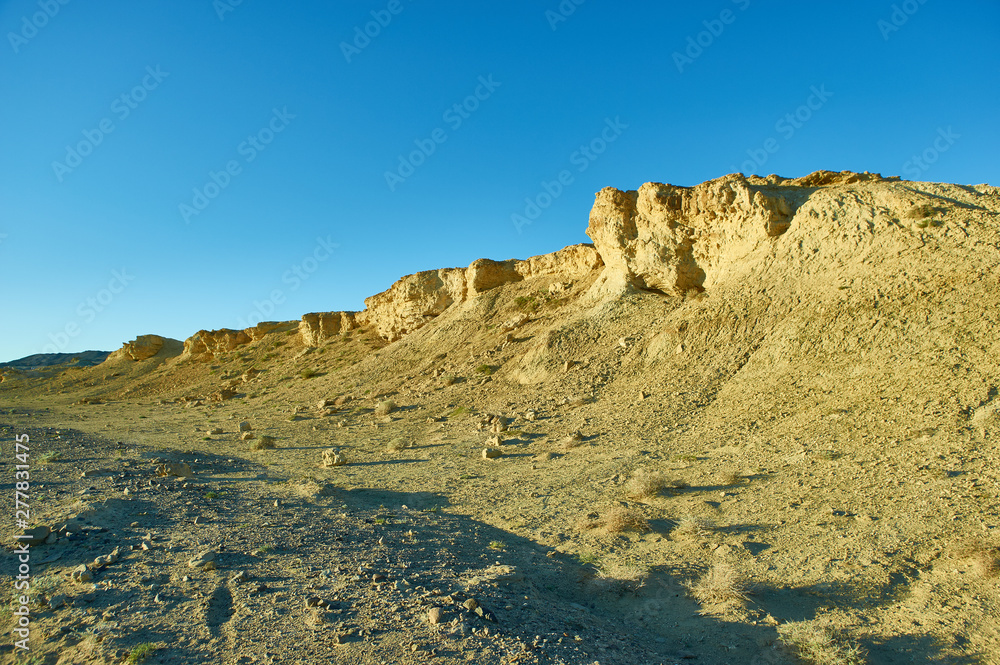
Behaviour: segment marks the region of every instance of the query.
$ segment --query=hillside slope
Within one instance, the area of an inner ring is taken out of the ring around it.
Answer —
[[[304,499],[304,511],[345,504],[374,520],[391,502],[440,506],[469,530],[488,529],[491,543],[471,542],[451,567],[464,569],[482,556],[524,571],[498,611],[511,642],[476,642],[480,662],[551,662],[534,634],[547,633],[563,662],[669,662],[792,662],[806,635],[830,636],[832,647],[858,642],[875,662],[996,663],[1000,650],[998,572],[1000,565],[1000,399],[1000,189],[898,180],[869,174],[818,172],[800,179],[725,176],[690,188],[648,182],[635,191],[598,191],[587,231],[593,242],[525,260],[488,261],[405,276],[357,312],[317,313],[243,330],[201,331],[183,343],[149,336],[128,344],[97,367],[69,369],[52,378],[12,377],[0,384],[0,397],[15,409],[9,428],[72,425],[101,437],[120,438],[130,459],[189,451],[205,465],[202,482],[231,488],[249,505],[270,505],[273,481],[330,483],[337,491]],[[440,662],[463,662],[470,635],[446,634],[424,621],[385,629],[438,645]],[[186,534],[192,543],[233,543],[230,522],[265,518],[218,514],[210,531]],[[697,584],[729,572],[748,582],[749,596],[699,594]],[[376,647],[339,650],[344,662],[405,661],[401,645]],[[278,450],[252,450],[234,426],[244,419],[276,439]],[[346,456],[347,466],[317,469],[321,451],[333,446]],[[428,545],[447,559],[448,535],[434,532]],[[321,552],[304,544],[294,552],[305,561]],[[277,663],[294,656],[269,641]],[[48,520],[64,519],[69,509],[52,507]],[[619,646],[606,635],[625,630]]]

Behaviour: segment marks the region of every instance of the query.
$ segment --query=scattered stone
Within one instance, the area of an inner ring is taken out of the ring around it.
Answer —
[[[74,569],[71,574],[71,579],[76,582],[81,583],[85,583],[90,582],[93,578],[92,574],[85,564],[81,564]]]
[[[537,420],[537,414],[534,410],[530,410],[525,413],[525,419],[528,421],[533,422]]]
[[[255,438],[255,435],[253,431],[246,431],[241,434],[241,437],[240,437],[242,441],[246,441],[251,440]]]
[[[503,439],[499,434],[489,436],[485,444],[489,447],[500,447],[503,443]]]
[[[98,570],[117,562],[120,556],[120,548],[116,547],[112,552],[107,555],[100,556],[95,559],[91,566],[91,570]]]
[[[441,623],[443,616],[443,612],[442,608],[438,607],[432,607],[428,612],[428,620],[430,624],[435,625]]]
[[[209,520],[203,516],[200,515],[196,517],[195,518],[193,522],[196,525],[204,525]]]
[[[322,466],[326,468],[342,466],[347,464],[346,458],[333,448],[323,451],[322,456]]]
[[[223,429],[221,428],[214,428],[210,430],[209,430],[208,434],[211,435],[220,435],[224,433]]]
[[[188,478],[194,475],[189,464],[185,462],[171,462],[158,465],[156,469],[157,475],[161,477],[174,476]]]
[[[207,550],[189,560],[187,564],[189,568],[201,568],[205,570],[210,570],[215,568],[215,563],[216,553],[211,550]]]
[[[82,472],[81,477],[84,478],[88,478],[106,475],[111,475],[115,473],[115,471],[110,469],[90,469]]]
[[[251,424],[247,421],[243,421],[239,423],[238,428],[240,432],[248,432],[253,430]]]
[[[462,603],[463,607],[470,611],[475,611],[479,607],[479,603],[473,598],[469,598]]]
[[[55,594],[48,598],[46,602],[49,608],[54,610],[66,604],[66,598],[65,594]]]
[[[494,459],[498,458],[502,456],[502,451],[497,448],[484,448],[482,451],[482,457],[485,459]]]
[[[21,535],[26,537],[17,539],[20,544],[37,545],[44,543],[50,534],[51,531],[49,526],[45,525],[41,525],[28,529],[24,529]]]

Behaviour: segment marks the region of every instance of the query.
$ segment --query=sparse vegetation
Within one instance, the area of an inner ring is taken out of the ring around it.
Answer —
[[[144,662],[148,657],[154,653],[156,646],[151,643],[143,643],[133,648],[130,652],[126,662],[130,665],[135,665]]]
[[[734,470],[724,470],[719,474],[718,479],[719,484],[725,486],[733,486],[741,484],[745,480],[745,476]]]
[[[303,379],[307,379],[315,377],[319,375],[319,372],[313,369],[307,369],[300,371],[299,376]]]
[[[38,461],[43,464],[47,464],[53,462],[61,460],[61,452],[53,450],[48,450],[40,455],[38,458]]]
[[[514,299],[514,306],[519,310],[526,313],[533,313],[537,311],[540,305],[534,295],[528,296],[520,296]]]
[[[626,483],[624,489],[626,497],[638,500],[647,500],[656,497],[667,487],[667,483],[665,479],[661,474],[650,472],[646,470],[638,470]]]
[[[496,540],[492,540],[488,545],[489,549],[494,550],[503,550],[506,548],[506,544],[504,542]]]
[[[715,526],[707,520],[700,518],[687,516],[680,519],[676,527],[672,532],[675,537],[695,539],[707,538],[714,532]]]
[[[723,563],[717,563],[696,581],[687,585],[690,593],[702,606],[701,614],[714,614],[738,607],[742,607],[748,599],[748,588],[739,573],[730,565]]]
[[[629,531],[646,532],[651,530],[648,520],[638,511],[620,506],[615,506],[594,518],[587,518],[579,523],[580,530],[599,530],[609,534]]]
[[[446,386],[450,386],[456,383],[458,379],[456,375],[451,373],[446,373],[441,376],[441,382]]]
[[[253,450],[259,450],[272,449],[276,448],[276,441],[275,437],[268,435],[263,435],[255,440],[251,446]]]
[[[475,371],[480,374],[487,375],[491,375],[494,371],[494,367],[490,365],[484,364],[477,367]]]
[[[450,418],[454,418],[465,414],[469,412],[469,408],[465,406],[458,406],[445,417]]]
[[[940,226],[942,222],[934,217],[941,211],[930,204],[922,204],[911,207],[904,215],[907,219],[915,220],[913,224],[919,228],[925,228],[929,226]]]
[[[802,660],[813,665],[864,665],[867,661],[867,654],[863,648],[845,636],[839,631],[817,624],[814,620],[783,623],[776,628],[781,642],[787,646]]]

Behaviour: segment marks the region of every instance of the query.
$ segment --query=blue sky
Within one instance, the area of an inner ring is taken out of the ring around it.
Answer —
[[[476,258],[524,258],[588,240],[584,233],[594,193],[606,185],[631,190],[650,180],[688,186],[735,171],[800,176],[819,169],[873,171],[919,180],[1000,184],[1000,4],[984,1],[794,3],[730,0],[696,3],[610,3],[594,0],[506,3],[392,1],[267,3],[257,0],[124,1],[18,0],[0,3],[0,280],[0,361],[40,352],[113,349],[140,334],[153,333],[183,339],[202,328],[241,327],[263,320],[296,320],[305,312],[362,309],[364,297],[386,289],[400,276],[425,269],[466,265]]]

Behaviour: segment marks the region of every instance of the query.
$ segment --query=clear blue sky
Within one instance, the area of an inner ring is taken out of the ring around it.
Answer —
[[[155,333],[182,339],[202,328],[241,327],[261,319],[291,320],[311,311],[354,310],[405,273],[466,264],[477,258],[522,258],[582,242],[594,193],[606,185],[631,190],[650,180],[688,186],[734,171],[800,176],[818,169],[872,171],[923,180],[998,184],[1000,141],[1000,6],[995,1],[794,3],[733,0],[693,3],[526,2],[483,3],[400,0],[281,3],[246,0],[145,1],[17,0],[0,3],[0,361],[45,351],[111,350],[140,334]]]

